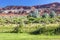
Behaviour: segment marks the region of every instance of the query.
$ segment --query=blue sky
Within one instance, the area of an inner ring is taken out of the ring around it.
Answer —
[[[46,4],[54,2],[60,2],[60,0],[0,0],[0,7],[3,7],[13,5],[22,6],[20,5],[24,6],[28,6],[39,5]]]

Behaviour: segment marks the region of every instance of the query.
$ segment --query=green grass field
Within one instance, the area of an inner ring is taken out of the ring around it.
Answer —
[[[52,36],[42,35],[35,35],[25,34],[21,33],[23,34],[19,33],[0,33],[0,40],[60,40],[60,35],[55,36],[57,35]]]

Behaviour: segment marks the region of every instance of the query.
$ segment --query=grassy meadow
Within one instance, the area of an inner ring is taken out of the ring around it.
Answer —
[[[60,40],[60,35],[52,35],[54,36],[46,35],[32,35],[24,33],[20,34],[21,33],[15,34],[17,33],[0,33],[0,40]]]

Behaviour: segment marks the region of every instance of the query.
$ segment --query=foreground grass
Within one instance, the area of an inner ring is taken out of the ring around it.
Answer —
[[[18,34],[12,33],[0,33],[0,40],[18,40]]]
[[[0,40],[60,40],[60,36],[58,35],[51,36],[43,35],[33,35],[27,34],[15,33],[0,33]]]

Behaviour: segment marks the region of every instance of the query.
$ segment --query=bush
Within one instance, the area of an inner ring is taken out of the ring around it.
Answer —
[[[22,29],[24,25],[22,23],[18,25],[17,25],[12,32],[15,33],[22,33],[21,29]]]
[[[39,34],[43,34],[45,30],[44,31],[44,27],[40,28],[39,28],[29,33],[32,34],[36,35]]]
[[[5,25],[0,25],[0,33],[11,33],[14,29],[13,25],[9,25],[3,24]],[[7,26],[8,26],[8,27],[7,28]]]
[[[55,26],[55,25],[54,26],[53,25],[51,26],[51,25],[48,25],[48,26],[44,24],[44,25],[42,25],[42,27],[40,25],[39,28],[36,28],[36,30],[30,32],[30,34],[35,34],[36,35],[36,34],[55,35],[55,32],[57,33],[58,32],[60,33],[60,29],[57,30],[55,31],[56,28],[58,28],[58,25]],[[58,30],[59,30],[59,31]]]
[[[39,18],[40,16],[40,15],[38,11],[39,10],[34,10],[36,11],[31,11],[31,13],[28,13],[30,14],[26,17],[30,17]]]
[[[50,17],[52,18],[56,16],[56,13],[53,11],[50,12]]]
[[[57,36],[58,35],[60,34],[60,24],[59,27],[56,28],[54,32]]]
[[[19,27],[18,26],[14,28],[14,30],[10,33],[18,33],[19,31]]]
[[[50,18],[48,21],[51,23],[55,23],[56,21],[56,19],[54,18]]]
[[[48,18],[49,16],[49,14],[48,13],[44,13],[42,16],[42,18]]]
[[[35,19],[34,17],[30,17],[29,19],[28,17],[28,21],[31,23],[33,23]]]

